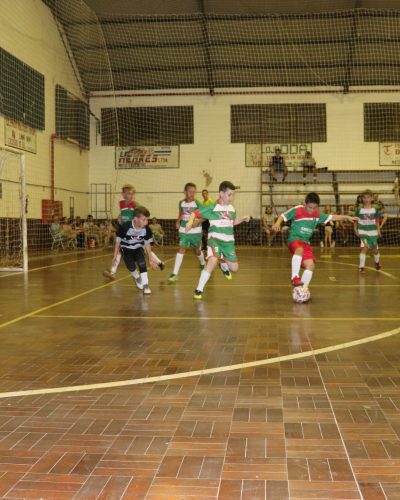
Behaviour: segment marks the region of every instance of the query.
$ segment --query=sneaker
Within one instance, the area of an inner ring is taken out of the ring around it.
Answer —
[[[359,271],[362,275],[365,271],[365,268],[364,267],[360,267],[359,270]]]
[[[176,282],[178,279],[178,275],[172,273],[169,277],[168,280],[168,281],[172,282]]]
[[[103,272],[103,276],[111,280],[115,280],[116,278],[116,276],[114,272],[113,274],[111,270],[104,270]]]
[[[377,263],[375,263],[375,268],[376,270],[380,270],[382,266],[381,265],[379,262]]]
[[[165,269],[165,265],[164,262],[160,261],[158,264],[159,269],[162,271]]]
[[[134,277],[134,280],[136,285],[139,290],[143,290],[143,286],[141,277],[139,276],[138,278]]]
[[[149,287],[149,285],[144,285],[143,288],[143,295],[150,295],[152,293]]]
[[[292,284],[294,287],[303,286],[303,282],[302,282],[300,277],[298,276],[294,276],[296,277],[293,277],[291,281],[292,281]]]
[[[232,280],[232,275],[230,271],[228,270],[224,271],[221,266],[221,265],[219,266],[221,271],[224,275],[227,280]]]
[[[196,289],[194,293],[193,298],[196,300],[201,300],[202,298],[202,294],[203,292],[201,291]]]

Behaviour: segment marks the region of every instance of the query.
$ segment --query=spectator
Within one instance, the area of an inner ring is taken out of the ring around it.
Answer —
[[[334,223],[335,222],[331,221],[324,225],[324,240],[325,246],[326,248],[331,247],[333,248],[335,246],[335,242],[332,238],[334,226]],[[332,210],[330,205],[326,205],[324,212],[327,214],[332,214]]]
[[[202,229],[203,233],[202,238],[202,248],[203,250],[207,250],[207,244],[208,232],[210,225],[209,220],[205,219],[202,223]],[[202,192],[203,201],[201,202],[203,206],[206,206],[211,204],[215,202],[210,198],[209,197],[209,193],[207,189],[203,189]]]
[[[70,221],[69,222],[65,216],[61,220],[61,228],[67,242],[67,246],[71,245],[72,243],[74,247],[76,243],[76,241],[77,231],[73,229],[72,225]]]
[[[83,225],[85,236],[85,242],[88,247],[92,248],[99,245],[100,235],[100,231],[98,226],[96,225],[92,215],[88,215],[86,222]]]
[[[262,223],[267,236],[267,242],[268,246],[271,246],[272,242],[277,234],[279,234],[279,233],[272,231],[272,227],[275,221],[274,218],[275,220],[273,213],[273,207],[268,205],[265,209],[265,213],[262,217]]]
[[[76,232],[77,236],[76,237],[77,243],[77,247],[80,248],[84,248],[85,246],[85,237],[83,225],[83,220],[79,217],[81,216],[76,216],[75,221],[72,225],[72,227]]]
[[[53,236],[59,235],[62,233],[62,229],[59,221],[59,217],[57,215],[53,215],[51,224],[50,229]]]
[[[313,182],[315,183],[317,180],[317,173],[316,162],[314,158],[312,156],[310,151],[306,151],[304,158],[302,162],[303,174],[303,183],[305,186],[306,182],[307,173],[312,172],[313,174]]]
[[[288,172],[288,170],[284,159],[281,154],[281,151],[278,147],[275,151],[275,155],[270,159],[269,168],[270,166],[270,178],[275,182],[277,182],[277,178],[276,176],[278,172],[282,172],[283,176],[282,178],[282,182],[284,182],[287,176]]]
[[[104,246],[104,247],[108,247],[115,242],[116,230],[110,221],[107,220],[100,224],[100,244]]]
[[[155,217],[154,217],[149,225],[149,227],[151,230],[153,234],[153,239],[154,243],[159,245],[163,243],[163,239],[165,233],[161,225]]]

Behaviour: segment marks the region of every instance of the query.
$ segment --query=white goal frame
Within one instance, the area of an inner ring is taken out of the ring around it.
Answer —
[[[22,250],[22,267],[0,267],[0,271],[17,272],[28,271],[28,255],[27,232],[27,216],[25,207],[26,203],[26,192],[25,169],[25,156],[24,152],[5,146],[0,146],[0,177],[7,160],[11,157],[18,157],[20,169],[19,173],[20,177],[19,179],[20,185],[20,200],[21,222]]]

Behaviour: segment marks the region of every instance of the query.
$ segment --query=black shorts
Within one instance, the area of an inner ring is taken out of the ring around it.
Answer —
[[[126,266],[130,272],[135,271],[138,267],[140,273],[147,272],[147,267],[144,250],[143,248],[138,248],[133,250],[125,247],[120,248]]]

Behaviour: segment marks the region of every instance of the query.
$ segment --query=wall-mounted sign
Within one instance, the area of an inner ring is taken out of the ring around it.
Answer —
[[[180,153],[179,146],[133,146],[131,147],[116,147],[116,156],[115,161],[116,169],[154,169],[179,168]]]
[[[8,146],[19,149],[36,154],[37,150],[36,137],[36,130],[26,126],[18,122],[7,119],[5,119],[5,145]]]
[[[271,157],[274,155],[277,148],[281,149],[281,153],[288,167],[299,167],[303,160],[306,151],[312,152],[312,144],[246,144],[246,167],[268,167]]]
[[[379,162],[380,166],[400,166],[400,143],[379,143]]]

